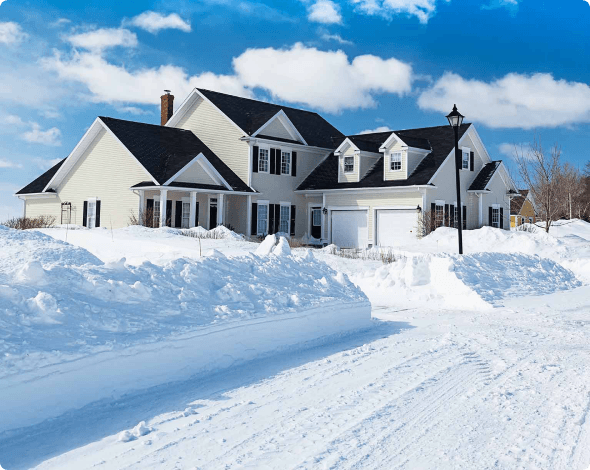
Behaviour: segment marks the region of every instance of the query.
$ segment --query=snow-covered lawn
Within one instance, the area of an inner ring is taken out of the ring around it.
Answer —
[[[395,254],[398,260],[392,264],[339,257],[317,249],[312,256],[329,264],[363,289],[373,304],[373,327],[318,342],[311,341],[207,375],[186,376],[178,381],[99,401],[36,425],[0,434],[0,464],[9,470],[37,466],[44,469],[208,468],[437,468],[525,468],[588,469],[590,463],[590,317],[590,225],[579,221],[552,228],[552,234],[502,231],[486,228],[465,233],[465,257],[455,257],[456,232],[445,228]],[[67,230],[68,242],[84,248],[112,267],[96,266],[84,270],[114,269],[124,256],[128,272],[141,273],[147,259],[159,277],[178,263],[204,263],[196,239],[179,236],[175,231],[131,228],[122,230]],[[234,238],[202,241],[202,253],[214,249],[228,256],[252,260],[259,245]],[[307,262],[305,251],[297,249],[294,257],[278,258],[291,265],[265,267],[295,273]],[[44,276],[33,262],[29,272],[14,272],[29,283]],[[63,228],[42,231],[60,241],[66,237]],[[333,276],[334,288],[346,291],[345,277]]]

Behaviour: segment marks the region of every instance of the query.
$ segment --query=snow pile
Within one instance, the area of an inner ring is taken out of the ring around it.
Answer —
[[[89,252],[35,231],[19,231],[3,228],[0,232],[0,417],[0,430],[37,421],[111,394],[161,383],[201,371],[227,366],[285,346],[368,326],[370,322],[370,305],[365,295],[343,276],[304,251],[301,256],[293,256],[285,239],[281,239],[270,255],[260,256],[251,253],[230,258],[216,250],[198,259],[177,259],[158,265],[146,261],[136,266],[128,264],[125,259],[104,263]],[[144,233],[144,227],[130,227],[129,231]],[[160,229],[163,235],[175,236],[171,229]]]
[[[394,263],[355,274],[349,274],[351,280],[364,290],[374,305],[397,305],[411,307],[432,302],[448,308],[471,309],[487,309],[501,305],[504,298],[531,295],[541,295],[574,288],[581,285],[573,273],[551,260],[522,254],[484,253],[460,256],[451,255],[412,254],[400,258]]]

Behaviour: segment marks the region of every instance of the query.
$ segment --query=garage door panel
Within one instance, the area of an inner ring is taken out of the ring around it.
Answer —
[[[338,246],[344,248],[349,248],[366,247],[368,240],[367,210],[336,210],[331,213],[331,219],[332,242]]]
[[[416,239],[417,223],[417,212],[414,210],[377,210],[377,245],[385,247],[402,247],[409,244],[415,243]]]

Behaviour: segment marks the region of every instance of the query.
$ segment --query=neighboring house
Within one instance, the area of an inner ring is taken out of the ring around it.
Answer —
[[[528,190],[519,190],[519,195],[512,198],[510,206],[510,227],[516,227],[525,223],[536,224],[536,215],[532,198],[532,193]]]
[[[196,88],[172,115],[173,95],[162,95],[161,126],[103,117],[97,118],[70,155],[17,193],[24,200],[25,216],[55,215],[57,223],[72,223],[92,227],[122,227],[128,225],[131,217],[149,217],[148,225],[181,227],[229,225],[238,232],[256,236],[281,232],[319,244],[334,243],[344,246],[397,245],[416,234],[418,212],[426,209],[435,214],[434,226],[456,226],[456,216],[453,130],[448,126],[353,136],[346,137],[316,113]],[[459,132],[464,168],[461,172],[463,211],[466,229],[489,225],[507,229],[510,198],[516,191],[502,163],[491,160],[473,125],[464,124]]]

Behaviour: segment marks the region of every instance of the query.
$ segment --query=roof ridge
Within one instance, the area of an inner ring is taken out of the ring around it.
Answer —
[[[163,126],[158,124],[146,123],[142,122],[123,119],[106,116],[97,116],[102,120],[111,120],[123,122],[154,127],[162,129],[170,129],[178,131],[188,132],[192,132],[189,130],[175,127]]]

